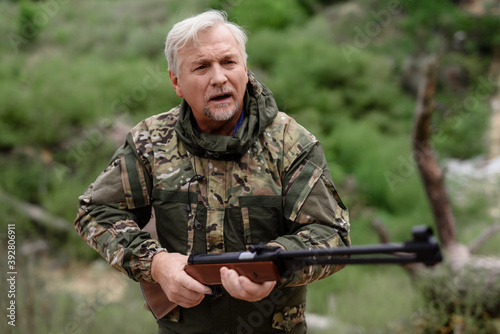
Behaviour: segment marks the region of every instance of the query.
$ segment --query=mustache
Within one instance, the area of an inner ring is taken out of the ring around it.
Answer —
[[[226,95],[236,96],[235,95],[235,90],[231,88],[226,88],[222,87],[215,90],[216,91],[207,92],[205,95],[205,101],[207,102],[219,96]]]

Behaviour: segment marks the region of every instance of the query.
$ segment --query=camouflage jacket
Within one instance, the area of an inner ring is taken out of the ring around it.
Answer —
[[[249,72],[249,83],[246,91],[243,123],[233,137],[198,133],[193,126],[190,108],[184,100],[181,105],[167,112],[145,119],[131,130],[124,145],[117,151],[106,169],[81,197],[75,227],[83,239],[96,250],[115,268],[123,272],[133,279],[151,281],[150,266],[153,255],[163,250],[185,254],[241,251],[255,243],[278,243],[287,250],[335,247],[350,245],[348,214],[335,189],[322,148],[317,139],[286,114],[279,112],[271,92]],[[272,301],[273,309],[267,316],[256,332],[263,333],[269,328],[304,332],[303,313],[305,305],[305,285],[339,271],[343,266],[328,265],[305,268],[284,279],[270,296],[261,303]],[[176,310],[160,321],[166,332],[192,333],[201,328],[220,325],[225,321],[200,321],[200,309],[207,308],[209,315],[214,313],[214,302],[207,297],[199,306],[189,309]],[[233,329],[213,328],[216,333],[233,332],[244,324],[234,322],[253,311],[256,305],[225,296],[227,305],[219,301],[221,314],[227,313]],[[150,219],[153,207],[158,241],[143,229]]]

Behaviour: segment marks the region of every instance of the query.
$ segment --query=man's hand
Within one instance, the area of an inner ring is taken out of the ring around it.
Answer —
[[[153,279],[160,284],[165,293],[170,301],[179,305],[185,308],[189,308],[198,305],[203,299],[205,294],[211,293],[211,289],[197,281],[190,276],[184,271],[184,267],[187,263],[188,256],[175,253],[160,252],[153,257],[151,268],[151,274]]]
[[[245,276],[241,276],[234,270],[222,267],[220,271],[222,284],[226,291],[235,298],[251,302],[256,302],[268,296],[276,284],[276,281],[269,281],[261,283],[257,283],[253,282]]]

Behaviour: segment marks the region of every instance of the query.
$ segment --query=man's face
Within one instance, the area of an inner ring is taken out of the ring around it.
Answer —
[[[216,127],[215,123],[233,120],[242,110],[244,94],[248,80],[247,69],[243,56],[240,51],[236,40],[228,28],[220,24],[198,35],[199,43],[195,45],[189,44],[180,49],[179,54],[180,65],[178,75],[168,72],[177,95],[184,98],[191,108],[200,128],[210,127],[212,125]]]

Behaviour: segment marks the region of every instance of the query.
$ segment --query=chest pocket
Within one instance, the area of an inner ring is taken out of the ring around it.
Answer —
[[[242,196],[239,199],[243,224],[243,237],[246,245],[261,243],[266,243],[277,238],[285,233],[284,218],[283,220],[282,196],[278,195],[269,195],[265,196]]]
[[[179,191],[168,191],[160,189],[154,189],[152,193],[154,198],[153,205],[155,209],[156,221],[156,226],[159,242],[170,252],[178,252],[182,254],[188,254],[193,252],[193,244],[203,245],[205,238],[203,228],[200,222],[205,223],[204,211],[203,208],[197,205],[197,193],[190,193]],[[194,250],[199,253],[205,253],[204,248]],[[191,210],[187,211],[188,202],[189,202]]]

